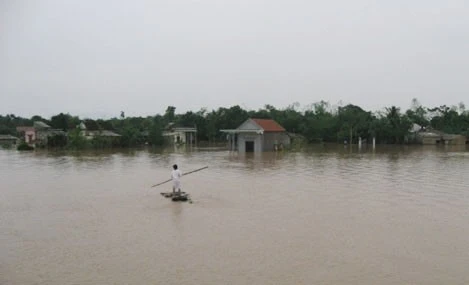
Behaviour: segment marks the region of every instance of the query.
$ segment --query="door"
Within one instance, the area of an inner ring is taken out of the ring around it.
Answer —
[[[254,141],[246,141],[245,144],[245,151],[248,152],[254,152]]]

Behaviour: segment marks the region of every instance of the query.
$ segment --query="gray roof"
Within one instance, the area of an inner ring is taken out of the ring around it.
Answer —
[[[34,127],[37,128],[51,128],[51,127],[43,122],[39,121],[35,121],[34,123]]]
[[[0,140],[17,140],[18,138],[11,135],[1,135],[0,133]]]
[[[103,130],[102,132],[101,130],[101,135],[104,136],[108,136],[118,137],[122,136],[112,131],[107,130]]]
[[[419,134],[420,136],[425,138],[432,137],[439,137],[443,136],[439,134],[434,132],[430,132],[426,131],[428,132],[420,132]]]
[[[50,135],[50,134],[57,135],[64,135],[67,133],[62,130],[58,129],[49,129],[51,130],[47,130],[46,133]]]
[[[172,129],[174,130],[172,131],[179,132],[197,132],[197,129],[192,127],[176,127]]]
[[[99,130],[97,131],[89,131],[89,133],[91,133],[96,136],[115,137],[119,137],[122,136],[112,131],[106,130]]]

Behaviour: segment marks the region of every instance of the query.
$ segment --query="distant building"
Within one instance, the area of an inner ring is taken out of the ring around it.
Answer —
[[[163,132],[163,136],[164,136],[167,142],[174,145],[187,144],[191,146],[197,145],[197,129],[194,127],[177,127],[173,125],[175,124],[169,124]]]
[[[447,145],[464,145],[468,143],[469,142],[467,138],[466,137],[462,135],[446,134],[442,136],[442,139],[443,143]]]
[[[270,119],[259,119],[251,118],[247,120],[236,129],[228,130],[219,130],[222,132],[227,134],[227,138],[229,142],[229,146],[231,150],[237,150],[241,153],[248,152],[260,152],[280,150],[290,145],[291,140],[285,129],[275,121]]]
[[[440,144],[449,145],[463,145],[468,143],[469,142],[467,137],[462,135],[451,134],[447,134],[443,132],[434,130],[429,130],[425,131],[422,131],[417,133],[417,135],[422,144],[427,145],[436,145]]]
[[[418,135],[419,138],[422,144],[427,145],[433,145],[440,144],[442,141],[442,134],[434,132],[428,131],[425,132],[420,132]]]
[[[418,124],[414,123],[413,123],[409,131],[409,132],[413,133],[417,133],[421,131],[423,131],[426,129],[424,128]]]
[[[54,129],[50,126],[40,121],[35,121],[32,126],[25,126],[17,127],[17,131],[24,136],[24,140],[27,144],[32,145],[47,145],[48,139],[50,137],[59,135],[66,136],[66,133],[62,130],[58,129]]]
[[[11,135],[0,135],[0,145],[5,145],[3,144],[12,145],[18,144],[17,143],[19,139],[18,138]]]
[[[36,130],[34,127],[30,126],[20,126],[22,127],[17,127],[17,132],[22,135],[24,136],[24,141],[28,144],[34,144],[36,141]]]
[[[86,123],[81,122],[78,127],[79,127],[81,135],[90,140],[96,137],[100,137],[113,138],[121,137],[121,135],[109,130],[88,130],[85,124]]]

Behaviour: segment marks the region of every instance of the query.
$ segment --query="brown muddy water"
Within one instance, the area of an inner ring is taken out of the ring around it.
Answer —
[[[394,147],[360,151],[339,146],[329,146],[324,149],[247,156],[225,151],[188,151],[154,152],[146,150],[93,153],[32,152],[22,153],[12,150],[0,150],[0,284],[330,284],[469,284],[469,153],[466,148],[460,149],[429,147]],[[170,183],[154,188],[149,187],[170,177],[170,166],[176,162],[186,172],[208,165],[208,169],[183,177],[183,190],[191,194],[193,204],[172,202],[159,194],[170,189]]]

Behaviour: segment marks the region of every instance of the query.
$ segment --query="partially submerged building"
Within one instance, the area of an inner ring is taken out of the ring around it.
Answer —
[[[442,132],[436,131],[423,131],[425,132],[420,132],[418,133],[418,137],[422,144],[427,145],[436,145],[440,144],[449,145],[464,145],[469,143],[469,141],[467,137],[462,135],[451,134],[447,134]]]
[[[30,145],[47,145],[48,139],[54,136],[62,136],[66,137],[68,135],[62,130],[58,129],[54,129],[50,126],[40,121],[35,121],[32,126],[27,126],[17,127],[17,132],[21,134],[24,138],[25,142]]]
[[[121,135],[109,130],[89,130],[86,125],[85,123],[81,122],[79,126],[81,135],[90,140],[96,137],[111,138],[117,138],[121,137]]]
[[[192,146],[196,146],[197,144],[197,128],[193,127],[182,127],[176,126],[173,124],[169,124],[163,133],[163,135],[167,142],[171,144],[178,145],[186,144]]]
[[[19,140],[18,138],[11,135],[0,135],[0,145],[15,145],[17,144]]]
[[[260,152],[280,150],[290,145],[291,140],[285,129],[275,121],[271,119],[261,119],[251,118],[242,123],[237,129],[225,129],[220,131],[227,134],[227,138],[230,150],[237,150],[241,153],[248,152]]]

